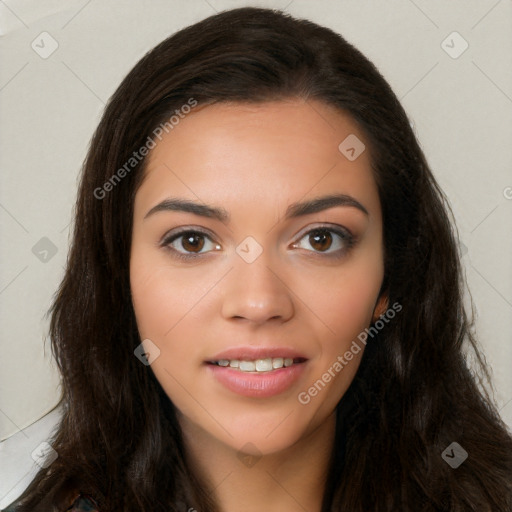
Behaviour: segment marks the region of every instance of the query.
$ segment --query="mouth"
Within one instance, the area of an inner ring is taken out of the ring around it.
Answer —
[[[205,366],[214,382],[219,384],[226,390],[239,396],[257,398],[269,398],[290,391],[298,382],[304,374],[308,359],[294,350],[286,348],[269,348],[248,346],[226,350],[205,361]]]
[[[287,368],[295,365],[304,363],[306,359],[302,357],[297,357],[293,358],[289,357],[266,357],[268,358],[250,359],[222,359],[206,361],[207,364],[238,370],[239,372],[256,374],[273,372],[282,368]]]

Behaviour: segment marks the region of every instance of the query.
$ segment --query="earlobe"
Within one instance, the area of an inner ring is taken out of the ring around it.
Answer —
[[[379,317],[385,313],[388,308],[388,295],[385,293],[380,296],[374,309],[374,312],[372,318],[372,322],[375,322]]]

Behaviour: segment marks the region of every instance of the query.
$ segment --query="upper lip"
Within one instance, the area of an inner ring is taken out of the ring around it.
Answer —
[[[268,347],[260,346],[256,347],[252,346],[240,346],[229,348],[218,353],[207,361],[232,360],[253,360],[271,358],[277,358],[279,357],[296,359],[294,358],[308,359],[301,353],[294,348],[286,347]]]

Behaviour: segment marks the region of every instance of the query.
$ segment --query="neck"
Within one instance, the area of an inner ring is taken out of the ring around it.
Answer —
[[[289,512],[320,512],[328,474],[330,459],[333,450],[336,420],[334,412],[322,425],[292,446],[276,453],[241,460],[240,455],[237,451],[212,437],[198,426],[182,421],[183,436],[189,465],[200,478],[208,483],[221,512],[258,512],[262,510],[273,512],[285,510]]]

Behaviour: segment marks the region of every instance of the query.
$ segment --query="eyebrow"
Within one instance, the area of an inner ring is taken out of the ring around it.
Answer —
[[[285,216],[285,220],[319,212],[337,206],[353,207],[358,209],[368,216],[370,215],[367,210],[361,203],[351,196],[344,194],[333,194],[331,195],[315,198],[302,202],[297,202],[288,206]],[[165,211],[179,211],[191,213],[199,216],[216,219],[225,223],[230,223],[231,217],[227,210],[222,207],[215,206],[198,203],[187,199],[177,198],[167,198],[150,209],[145,215],[144,220],[155,213]]]

